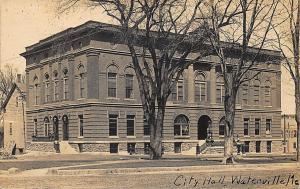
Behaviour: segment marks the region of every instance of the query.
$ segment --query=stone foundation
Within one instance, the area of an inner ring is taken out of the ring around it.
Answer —
[[[54,143],[52,142],[27,142],[26,145],[26,150],[35,151],[50,152],[55,152],[54,145]]]
[[[94,143],[95,144],[91,143],[85,143],[80,145],[82,145],[82,151],[80,152],[109,152],[109,144],[104,144],[106,143],[102,144]]]

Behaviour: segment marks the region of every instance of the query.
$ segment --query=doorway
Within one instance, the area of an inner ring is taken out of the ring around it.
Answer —
[[[63,123],[63,140],[68,140],[69,138],[69,132],[68,119],[67,115],[63,115],[62,119]]]
[[[59,131],[58,124],[59,126],[59,121],[57,116],[54,116],[53,119],[53,128],[54,136],[54,140],[59,140]]]
[[[211,125],[211,120],[209,116],[205,115],[203,115],[199,118],[198,123],[198,140],[205,140],[207,137],[207,130],[210,123]]]

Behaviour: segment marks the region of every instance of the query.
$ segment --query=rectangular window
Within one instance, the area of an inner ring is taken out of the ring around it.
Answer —
[[[13,131],[12,127],[12,123],[10,123],[9,130],[9,134],[12,135]]]
[[[131,154],[134,154],[135,153],[135,149],[136,143],[127,143],[127,152]]]
[[[249,152],[250,141],[245,141],[244,144],[244,152],[246,152],[244,153]]]
[[[80,81],[79,85],[80,84],[79,88],[80,86],[80,98],[84,98],[85,96],[85,77],[83,73],[81,74],[80,75],[80,79],[79,77]]]
[[[117,132],[118,128],[117,123],[118,125],[118,115],[112,114],[110,114],[109,117],[109,136],[117,136],[118,134]]]
[[[110,153],[118,153],[118,143],[110,143]]]
[[[225,91],[224,84],[217,84],[216,88],[217,92],[217,103],[223,103],[225,98]]]
[[[195,84],[195,101],[198,102],[206,101],[206,83],[204,82],[198,82],[198,80]]]
[[[34,119],[33,135],[36,136],[37,136],[37,128],[38,124],[37,126],[38,122],[37,124],[37,119]]]
[[[177,81],[176,85],[172,90],[171,97],[172,95],[172,101],[183,101],[184,99],[184,91],[183,80],[181,79]]]
[[[261,141],[256,141],[256,153],[260,153],[260,147]]]
[[[49,92],[50,88],[50,84],[51,83],[47,82],[45,84],[45,103],[51,102],[50,101],[50,93]]]
[[[133,115],[127,115],[127,136],[134,136],[135,130],[134,123],[135,125],[135,116]]]
[[[68,80],[69,82],[68,78],[64,78],[63,83],[63,99],[66,100],[69,98],[69,85]]]
[[[145,117],[145,115],[143,119],[144,121],[144,136],[149,136],[150,134],[150,126],[149,126]]]
[[[270,119],[266,119],[266,134],[271,134],[271,128],[272,120]]]
[[[183,80],[179,80],[177,83],[177,100],[179,101],[183,101],[184,97],[184,93]]]
[[[271,153],[272,149],[272,141],[267,141],[267,153]]]
[[[255,119],[255,135],[260,135],[260,119]]]
[[[117,86],[116,78],[117,74],[115,73],[108,73],[108,97],[116,97],[116,89],[117,91],[116,84]]]
[[[247,136],[249,135],[249,118],[244,118],[244,135]]]
[[[82,137],[83,137],[84,133],[84,128],[83,115],[78,115],[79,123],[79,136]]]
[[[133,98],[133,75],[129,74],[126,74],[125,79],[126,77],[126,90],[125,88],[126,92],[125,90],[126,95],[125,98]]]
[[[174,152],[177,153],[181,153],[181,142],[175,142],[174,145]]]

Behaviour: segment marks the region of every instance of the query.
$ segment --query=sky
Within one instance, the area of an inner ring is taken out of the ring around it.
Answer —
[[[92,9],[87,7],[84,3],[80,4],[66,13],[58,14],[57,9],[57,2],[60,0],[0,0],[1,11],[0,14],[0,64],[11,64],[18,69],[21,74],[25,69],[25,59],[19,55],[21,53],[25,51],[25,47],[36,43],[40,40],[66,29],[72,27],[82,24],[87,21],[92,20],[110,23],[114,21],[104,14],[101,9]],[[293,114],[295,110],[293,94],[293,84],[288,74],[284,68],[282,68],[282,82],[281,80],[282,88],[281,96],[282,112],[284,114]]]

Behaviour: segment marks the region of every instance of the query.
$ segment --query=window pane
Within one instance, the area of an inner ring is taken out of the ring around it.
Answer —
[[[83,136],[84,132],[83,133],[84,128],[82,127],[84,127],[83,123],[84,125],[83,119],[83,115],[78,115],[79,121],[79,133],[80,131],[79,136]]]
[[[108,97],[116,97],[116,75],[118,74],[114,73],[108,73]]]
[[[118,115],[116,115],[110,114],[109,117],[109,136],[117,136],[117,121]]]
[[[261,142],[260,141],[256,141],[256,153],[259,153],[260,151],[260,146]]]
[[[64,99],[68,99],[69,88],[68,84],[68,80],[66,77],[64,80],[64,90],[63,88],[64,92]]]
[[[200,83],[196,82],[195,85],[195,100],[196,102],[200,102]]]
[[[126,92],[125,90],[126,94],[126,98],[133,98],[133,75],[127,74],[126,75]]]
[[[189,135],[189,125],[185,124],[183,124],[182,127],[182,135],[185,136]]]
[[[249,146],[250,142],[249,141],[245,141],[244,146],[244,150],[245,152],[249,152]]]
[[[201,101],[205,101],[206,99],[206,84],[202,82],[201,84],[200,82],[200,86],[202,87],[200,87]]]
[[[150,128],[144,115],[144,134],[145,136],[149,136],[150,134]]]
[[[225,124],[223,120],[222,120],[219,126],[219,135],[224,136],[225,132]]]
[[[260,99],[259,94],[260,92],[259,87],[260,86],[256,85],[254,87],[254,103],[255,105],[259,105],[259,101]]]
[[[267,141],[267,153],[271,153],[272,145],[272,141]]]
[[[270,134],[271,130],[271,119],[266,119],[266,134]]]
[[[255,135],[259,135],[260,133],[260,119],[255,119]]]
[[[179,101],[183,101],[183,97],[184,99],[183,94],[184,94],[183,87],[183,81],[178,81],[177,86],[177,94],[178,92],[177,100]]]
[[[127,136],[134,136],[134,120],[135,116],[133,115],[127,115]]]
[[[180,125],[176,125],[178,124],[174,125],[174,135],[176,136],[180,136],[181,135],[180,130]]]
[[[244,120],[244,135],[249,135],[249,120],[250,119],[246,118]]]
[[[110,153],[118,153],[118,143],[110,143]]]

